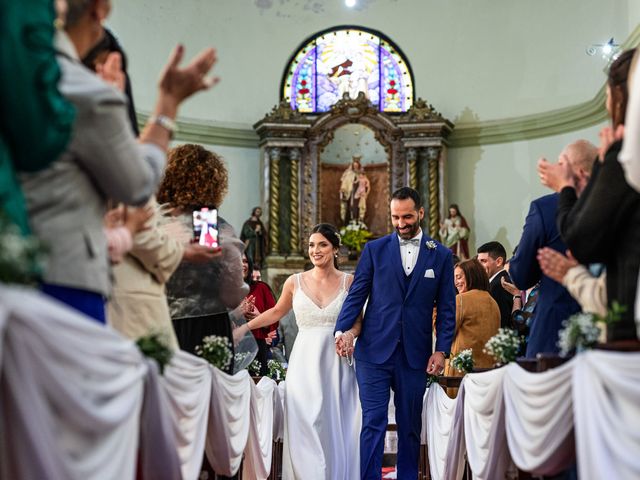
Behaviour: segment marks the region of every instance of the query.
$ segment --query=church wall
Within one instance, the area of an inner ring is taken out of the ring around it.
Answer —
[[[109,25],[117,32],[129,55],[131,75],[138,109],[143,112],[151,111],[157,76],[171,48],[180,41],[186,45],[188,58],[205,46],[213,45],[218,49],[219,61],[214,71],[222,80],[213,90],[188,101],[181,111],[181,118],[250,131],[253,123],[263,117],[279,100],[281,75],[289,58],[308,35],[336,25],[351,24],[377,29],[397,43],[412,64],[417,97],[423,98],[460,127],[493,120],[504,121],[524,115],[538,114],[592,100],[605,81],[604,62],[599,56],[587,56],[584,49],[594,43],[602,43],[612,36],[621,43],[640,23],[640,3],[636,0],[471,0],[456,2],[433,0],[361,0],[362,10],[347,10],[342,1],[282,0],[185,0],[177,3],[166,0],[141,0],[116,4]],[[509,251],[517,244],[530,200],[548,192],[540,185],[534,168],[538,156],[554,159],[565,144],[581,136],[597,143],[597,126],[580,131],[524,141],[452,148],[449,152],[447,179],[449,201],[457,201],[472,227],[472,246],[495,238],[503,242]],[[210,146],[225,157],[230,171],[230,191],[220,213],[238,230],[252,207],[260,203],[261,165],[256,136],[255,147]]]
[[[532,200],[553,192],[540,184],[536,169],[537,160],[542,157],[555,162],[564,146],[578,139],[586,139],[599,146],[598,133],[601,125],[574,132],[528,141],[450,149],[448,156],[448,203],[458,203],[461,211],[468,221],[471,229],[470,246],[472,252],[483,243],[494,240],[500,241],[509,253],[516,246],[522,233],[522,228]]]

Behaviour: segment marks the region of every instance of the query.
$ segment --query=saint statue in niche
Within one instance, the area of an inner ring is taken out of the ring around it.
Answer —
[[[245,243],[245,250],[247,257],[251,258],[254,266],[254,271],[262,268],[267,252],[267,243],[268,233],[260,218],[263,210],[259,207],[255,207],[252,211],[249,219],[243,223],[240,239]]]
[[[361,155],[354,155],[350,164],[341,176],[340,189],[340,218],[343,225],[347,225],[351,221],[355,221],[364,222],[366,211],[366,201],[371,189],[371,184],[365,173],[364,169],[361,163]]]

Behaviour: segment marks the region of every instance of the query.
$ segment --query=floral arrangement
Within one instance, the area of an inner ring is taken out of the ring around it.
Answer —
[[[500,328],[497,334],[490,338],[485,345],[484,352],[493,356],[499,364],[506,364],[515,360],[520,350],[522,342],[521,338],[515,330]]]
[[[578,353],[593,347],[598,342],[602,329],[597,323],[610,324],[619,320],[624,312],[626,312],[626,307],[614,301],[611,308],[604,317],[599,316],[591,313],[578,313],[571,316],[562,322],[563,328],[559,333],[558,347],[560,347],[560,356],[566,356],[574,351]]]
[[[342,228],[340,230],[341,243],[351,250],[354,250],[359,253],[366,242],[372,235],[365,224],[363,222],[352,220],[349,224]]]
[[[203,345],[197,346],[195,350],[196,354],[206,360],[214,366],[223,371],[228,369],[233,358],[230,340],[225,337],[211,335],[203,338]]]
[[[163,374],[165,366],[169,363],[173,355],[173,351],[169,348],[167,340],[164,335],[157,333],[152,333],[137,339],[136,344],[143,355],[156,361],[158,365],[160,373]]]
[[[474,362],[472,354],[472,349],[465,349],[458,353],[451,359],[451,363],[452,367],[461,372],[465,373],[469,373],[473,370],[474,366]]]
[[[248,365],[247,369],[249,372],[251,376],[260,376],[261,364],[260,360],[255,359]]]
[[[590,313],[577,313],[562,322],[563,329],[559,333],[558,345],[561,356],[566,356],[574,350],[580,352],[586,349],[594,346],[597,342],[601,332],[601,328],[596,323],[596,316]]]
[[[427,387],[429,387],[433,384],[438,384],[438,376],[430,374],[428,374],[427,377]]]
[[[0,282],[10,284],[33,284],[37,279],[43,263],[45,250],[38,240],[34,237],[30,236],[23,236],[17,226],[11,222],[4,212],[0,212]]]
[[[268,372],[269,377],[276,381],[284,381],[286,377],[286,369],[283,364],[275,360],[268,360],[267,364]]]

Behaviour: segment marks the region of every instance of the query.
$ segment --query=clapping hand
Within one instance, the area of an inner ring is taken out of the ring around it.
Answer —
[[[537,165],[537,170],[541,183],[557,193],[567,186],[575,187],[575,183],[569,163],[566,158],[561,157],[560,161],[555,164],[549,162],[544,158],[539,159]]]
[[[98,76],[121,92],[125,91],[126,78],[122,68],[122,58],[120,52],[112,52],[108,54],[105,63],[96,65],[96,72]]]
[[[624,136],[624,125],[619,125],[615,130],[609,126],[602,128],[599,134],[600,140],[599,155],[599,161],[603,163],[606,153],[612,144],[619,140],[622,140]]]

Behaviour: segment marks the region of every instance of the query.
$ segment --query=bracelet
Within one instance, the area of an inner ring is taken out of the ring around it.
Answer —
[[[178,129],[177,125],[174,120],[165,115],[152,115],[148,120],[149,123],[157,125],[163,128],[169,132],[170,138],[173,138],[175,133]]]

